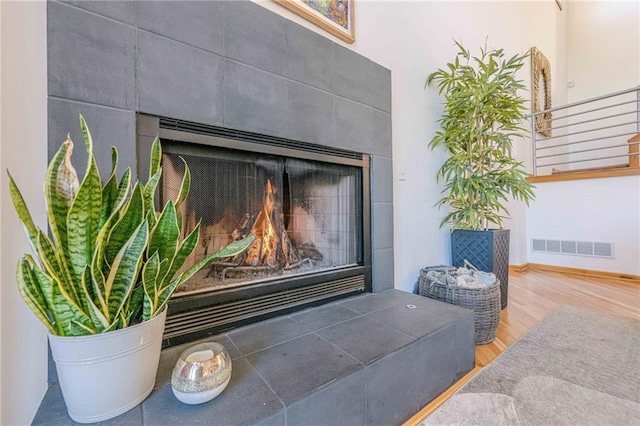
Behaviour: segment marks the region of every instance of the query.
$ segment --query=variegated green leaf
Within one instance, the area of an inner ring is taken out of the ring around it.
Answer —
[[[131,182],[131,169],[127,168],[123,174],[118,188],[118,192],[114,204],[114,209],[120,209],[122,205],[126,200],[126,197],[128,194]]]
[[[68,206],[70,207],[79,189],[79,183],[76,171],[71,162],[71,158],[73,151],[73,143],[68,134],[67,139],[63,144],[66,148],[65,155],[61,164],[59,165],[56,176],[56,192],[65,199]]]
[[[79,298],[70,273],[66,265],[54,248],[48,236],[38,229],[37,240],[37,253],[45,271],[51,277],[58,281],[65,291],[75,303],[80,304]]]
[[[17,278],[19,291],[22,297],[39,320],[43,323],[50,333],[56,334],[56,329],[49,319],[46,303],[32,272],[32,267],[25,257],[18,262],[16,274]]]
[[[205,266],[217,260],[229,257],[232,257],[243,252],[252,244],[256,237],[255,234],[249,234],[248,236],[240,240],[235,241],[213,254],[198,262],[182,274],[179,279],[180,285]]]
[[[116,330],[122,328],[121,319],[119,315],[110,325],[104,332],[108,332]]]
[[[127,323],[131,323],[133,320],[141,317],[145,294],[144,293],[144,286],[140,284],[135,286],[132,291],[131,295],[128,299],[127,308]]]
[[[115,225],[125,214],[125,204],[127,201],[126,196],[128,193],[130,181],[130,169],[128,168],[125,172],[114,199],[110,215],[104,224],[102,224],[96,240],[96,246],[93,257],[93,260],[100,269],[102,269],[105,258],[105,253],[109,239],[108,237],[112,232]],[[113,256],[115,256],[116,250],[114,250]],[[103,206],[104,204],[104,197],[103,199]]]
[[[191,175],[190,170],[185,160],[181,156],[180,158],[184,165],[185,170],[181,184],[180,190],[178,198],[175,203],[176,209],[177,211],[186,199],[190,190],[191,180]]]
[[[149,180],[143,187],[144,206],[147,220],[149,221],[149,225],[152,230],[155,225],[157,220],[156,216],[155,205],[155,195],[157,187],[162,175],[162,169],[159,169]]]
[[[176,253],[180,230],[177,220],[176,211],[174,203],[170,200],[166,205],[154,228],[151,230],[147,255],[150,256],[157,251],[160,259],[168,259],[173,260]]]
[[[76,336],[96,333],[96,331],[92,324],[91,320],[82,310],[77,304],[72,301],[61,290],[58,282],[37,269],[33,269],[34,275],[47,303],[51,310],[55,323],[58,332],[56,334],[67,336]],[[72,323],[81,324],[84,328],[72,327]]]
[[[68,256],[70,263],[70,271],[78,293],[85,267],[90,264],[96,243],[96,239],[99,231],[98,226],[100,219],[100,214],[102,198],[100,179],[94,159],[90,158],[91,165],[84,179],[69,211],[67,220]]]
[[[103,332],[109,325],[107,320],[100,310],[95,304],[91,295],[92,291],[91,276],[90,268],[88,265],[83,275],[82,283],[82,287],[84,291],[85,303],[91,320],[98,333]]]
[[[138,182],[134,188],[133,192],[129,201],[121,218],[115,225],[109,236],[105,251],[105,256],[108,263],[111,264],[122,247],[132,234],[140,225],[144,219],[142,189]]]
[[[64,159],[68,145],[63,144],[53,158],[50,163],[46,173],[45,189],[46,211],[49,225],[56,247],[62,253],[67,253],[67,216],[69,209],[66,199],[62,195],[57,192],[57,173],[60,165]]]
[[[231,257],[241,253],[247,249],[255,239],[255,234],[251,234],[240,240],[235,241],[215,253],[196,263],[186,271],[178,278],[170,282],[169,285],[161,289],[161,292],[158,298],[158,306],[153,314],[156,315],[162,311],[166,305],[170,296],[176,288],[190,278],[197,272],[204,267],[216,260],[228,257]]]
[[[111,146],[111,154],[112,166],[110,174],[115,176],[117,172],[118,160],[118,152],[116,147],[115,146]]]
[[[179,278],[172,281],[160,291],[157,295],[158,302],[152,316],[156,316],[164,310],[171,296],[177,287],[182,283]]]
[[[118,188],[116,178],[112,175],[107,182],[102,190],[102,202],[99,221],[98,225],[98,229],[101,229],[104,224],[108,219],[112,213],[115,201],[118,194]]]
[[[104,275],[102,271],[98,265],[97,258],[95,258],[91,266],[91,279],[89,283],[91,284],[94,304],[100,309],[104,317],[107,318],[109,315],[109,309],[106,300],[105,279]]]
[[[150,319],[153,315],[157,301],[158,279],[159,269],[160,271],[158,252],[155,252],[143,266],[142,275],[142,279],[144,291],[143,314],[143,321]]]
[[[89,130],[88,126],[84,118],[81,113],[79,116],[80,124],[84,139],[86,152],[90,160],[93,156],[93,143],[92,136]],[[88,174],[91,165],[88,161],[85,175],[87,172]]]
[[[106,260],[105,255],[108,242],[108,237],[112,232],[115,225],[121,217],[120,210],[115,210],[103,225],[98,233],[91,264],[93,269],[102,270],[108,268],[108,264],[105,265]]]
[[[108,308],[109,306],[109,319],[113,321],[118,316],[132,289],[136,282],[140,266],[140,261],[148,241],[148,226],[146,221],[143,221],[134,232],[118,253],[111,265],[111,269],[105,283],[105,292]]]
[[[38,230],[33,221],[31,215],[21,194],[13,178],[7,169],[7,173],[9,178],[9,188],[12,201],[19,218],[23,224],[35,253],[35,251],[37,244],[37,234]]]
[[[149,181],[160,169],[162,154],[160,139],[156,137],[153,142],[152,145],[150,158]]]
[[[118,185],[116,171],[117,171],[118,155],[116,148],[111,146],[112,152],[112,169],[108,180],[102,189],[102,203],[98,228],[100,229],[111,215],[118,196]]]
[[[77,320],[71,320],[69,324],[69,331],[68,336],[82,336],[96,334],[96,330],[91,326],[85,324]]]
[[[211,262],[216,260],[235,256],[243,252],[252,244],[256,237],[255,234],[249,234],[244,238],[233,242],[218,251],[207,258],[210,259]]]
[[[120,323],[119,327],[121,328],[125,328],[129,326],[129,321],[128,314],[125,314],[125,310],[123,306],[123,309],[121,309],[119,317],[120,321]]]
[[[193,252],[199,240],[200,222],[198,223],[192,232],[182,241],[174,259],[168,274],[167,275],[167,279],[172,280],[177,277],[174,276],[178,271],[184,264],[186,260]]]

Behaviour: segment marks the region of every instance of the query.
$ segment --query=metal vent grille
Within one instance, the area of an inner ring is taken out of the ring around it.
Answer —
[[[159,122],[160,128],[218,137],[256,143],[270,146],[286,148],[309,152],[334,156],[351,159],[362,160],[363,155],[360,153],[329,147],[276,137],[231,129],[195,123],[182,120],[160,117]]]
[[[550,252],[560,253],[561,251],[561,242],[556,240],[547,240],[547,251]]]
[[[564,254],[585,256],[598,257],[614,258],[614,243],[608,242],[594,242],[582,241],[560,240],[548,240],[535,238],[531,240],[531,245],[532,251],[539,252],[544,252],[556,254]]]
[[[535,251],[546,251],[546,242],[545,240],[537,239],[533,239],[532,242],[532,249]]]
[[[608,243],[604,243],[594,242],[594,256],[608,257],[612,257],[612,244]]]
[[[204,307],[199,309],[183,313],[171,314],[167,317],[163,339],[169,339],[179,336],[183,336],[209,330],[220,328],[226,325],[248,320],[254,317],[266,315],[341,295],[365,291],[365,275],[355,276],[314,285],[280,292],[258,297],[211,306]]]
[[[562,253],[569,254],[576,254],[577,250],[577,243],[574,241],[561,241],[561,249]]]
[[[592,256],[594,254],[593,247],[593,243],[591,242],[577,242],[577,254]]]

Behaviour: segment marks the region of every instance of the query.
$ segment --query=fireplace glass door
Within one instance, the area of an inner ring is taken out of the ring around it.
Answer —
[[[191,190],[180,211],[184,237],[192,231],[200,220],[200,241],[192,256],[185,264],[185,269],[237,239],[253,233],[256,237],[252,245],[242,253],[232,258],[222,259],[203,269],[179,288],[175,295],[186,295],[225,289],[301,275],[339,269],[363,264],[362,217],[362,168],[348,165],[321,162],[213,147],[163,141],[163,174],[161,202],[176,199],[185,170],[184,163],[188,164],[191,174]]]

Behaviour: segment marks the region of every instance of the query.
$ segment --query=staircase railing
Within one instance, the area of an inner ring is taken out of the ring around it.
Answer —
[[[533,150],[533,174],[537,176],[568,173],[581,171],[640,167],[640,86],[530,114]]]

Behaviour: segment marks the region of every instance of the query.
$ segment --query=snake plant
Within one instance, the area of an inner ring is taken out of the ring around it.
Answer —
[[[160,212],[155,210],[154,197],[162,174],[160,141],[157,137],[152,146],[149,177],[146,184],[132,183],[131,170],[127,169],[119,181],[116,174],[118,159],[117,150],[112,146],[112,170],[107,182],[102,185],[93,153],[93,141],[85,120],[79,116],[88,157],[85,175],[80,184],[70,160],[73,149],[73,142],[68,137],[49,164],[45,181],[46,214],[50,233],[37,228],[14,180],[9,173],[10,193],[17,213],[25,228],[35,256],[25,255],[17,264],[17,280],[20,293],[27,304],[52,335],[79,336],[108,332],[148,320],[162,312],[175,289],[204,266],[217,259],[236,255],[248,247],[256,236],[252,235],[233,243],[182,272],[184,263],[198,244],[200,224],[185,238],[181,238],[182,233],[179,209],[190,189],[190,172],[186,166],[178,198],[167,202]]]

